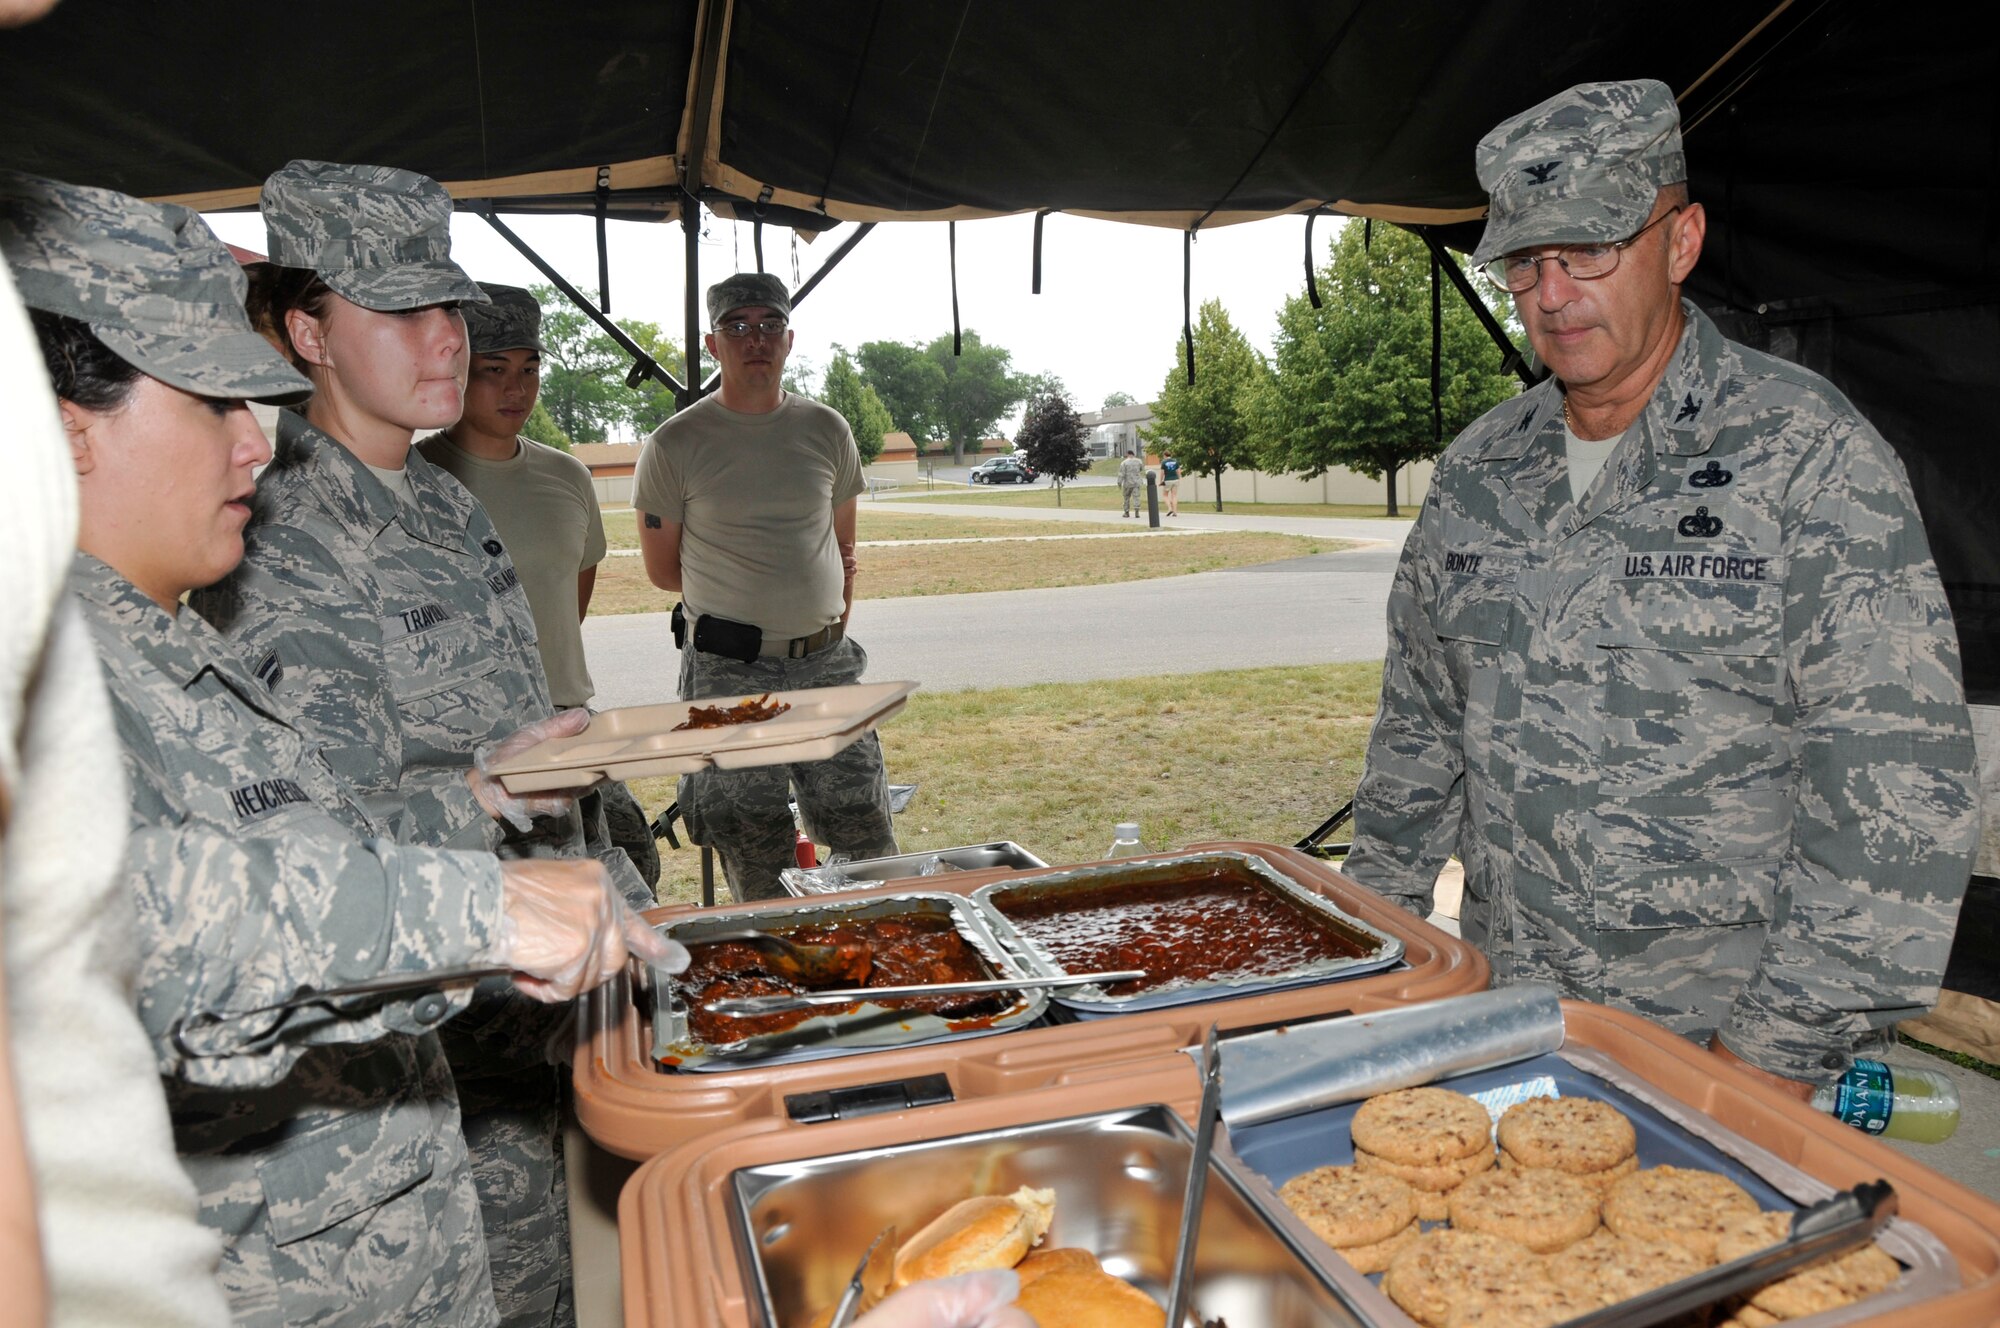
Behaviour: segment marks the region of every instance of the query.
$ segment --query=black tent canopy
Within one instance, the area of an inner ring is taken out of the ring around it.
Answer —
[[[2000,43],[1986,10],[1964,11],[1944,26],[1861,0],[1693,0],[1673,8],[1571,0],[1258,0],[1230,6],[1181,0],[594,0],[558,6],[491,0],[355,0],[321,7],[224,0],[189,7],[69,0],[38,25],[0,34],[0,164],[211,209],[251,205],[263,176],[294,156],[403,165],[442,180],[465,207],[664,219],[710,210],[813,232],[844,221],[936,220],[1051,209],[1191,230],[1274,214],[1327,211],[1400,223],[1466,249],[1483,208],[1470,148],[1496,121],[1576,81],[1657,76],[1681,97],[1695,195],[1711,212],[1710,249],[1690,289],[1737,336],[1829,373],[1885,431],[1909,465],[1953,599],[1975,700],[2000,701],[2000,542],[1992,534],[1999,477],[1984,461],[1987,403],[2000,376],[2000,271],[1996,271]]]

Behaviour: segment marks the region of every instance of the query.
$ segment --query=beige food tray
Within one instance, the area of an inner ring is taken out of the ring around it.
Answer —
[[[735,769],[823,759],[832,756],[899,711],[919,684],[909,680],[774,692],[771,699],[788,704],[790,709],[766,721],[713,728],[675,731],[697,705],[731,705],[745,698],[731,694],[698,701],[612,709],[596,714],[584,731],[571,737],[548,740],[493,769],[509,792],[523,793],[588,784],[600,778],[624,779],[689,773],[709,768]]]

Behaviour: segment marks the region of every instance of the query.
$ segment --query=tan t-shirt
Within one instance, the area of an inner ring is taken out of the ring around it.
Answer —
[[[756,625],[769,637],[806,636],[838,620],[843,612],[843,574],[832,522],[833,510],[856,498],[864,487],[859,454],[846,421],[836,410],[788,392],[775,412],[750,415],[728,409],[713,395],[664,422],[649,438],[636,469],[633,503],[637,511],[680,524],[683,596],[690,610]]]
[[[483,506],[507,548],[527,594],[552,699],[560,706],[583,706],[594,693],[580,633],[577,575],[605,559],[607,547],[601,514],[587,467],[572,456],[523,437],[514,458],[498,462],[472,455],[456,446],[443,434],[435,434],[417,444],[423,456],[458,479]]]

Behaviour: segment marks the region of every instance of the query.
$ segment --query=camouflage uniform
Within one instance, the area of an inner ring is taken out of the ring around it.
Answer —
[[[1937,997],[1976,832],[1972,750],[1953,626],[1901,462],[1836,389],[1812,373],[1729,342],[1686,301],[1684,332],[1650,399],[1579,503],[1569,500],[1562,387],[1553,379],[1488,412],[1443,455],[1392,584],[1383,695],[1359,792],[1349,874],[1421,912],[1443,859],[1456,849],[1466,864],[1462,933],[1491,957],[1497,981],[1543,981],[1572,996],[1623,1006],[1697,1039],[1712,1029],[1743,1059],[1787,1078],[1824,1084]],[[1677,116],[1664,85],[1638,82],[1576,88],[1499,127],[1480,147],[1493,214],[1474,260],[1633,235],[1655,206],[1660,187],[1684,179]]]
[[[705,771],[679,779],[676,793],[692,841],[715,846],[738,899],[787,897],[778,873],[796,864],[794,823],[789,807],[793,788],[811,838],[855,859],[892,855],[897,851],[888,808],[888,789],[879,739],[873,731],[829,759],[788,765]],[[751,664],[694,649],[691,640],[681,653],[680,694],[684,699],[754,696],[766,692],[858,683],[867,669],[867,652],[853,639],[843,638],[825,649],[797,660],[768,654]]]
[[[497,957],[504,907],[497,865],[489,855],[408,851],[387,840],[310,741],[195,614],[173,619],[102,561],[78,553],[71,584],[97,639],[124,754],[133,812],[126,864],[143,934],[138,1013],[154,1039],[184,1165],[200,1191],[202,1220],[227,1238],[220,1278],[237,1324],[497,1323],[453,1083],[434,1030],[467,1002],[443,991],[340,1009],[318,1007],[190,1031],[184,1052],[173,1029],[196,1012],[253,1008],[298,992],[389,973],[492,962]]]
[[[1569,995],[1625,1006],[1691,1036],[1719,1027],[1731,1049],[1773,1073],[1820,1083],[1838,1077],[1879,1030],[1934,1003],[1969,865],[1975,807],[1970,739],[1953,627],[1900,462],[1833,387],[1806,371],[1728,342],[1691,303],[1684,338],[1651,402],[1580,507],[1567,500],[1561,396],[1553,380],[1487,413],[1443,456],[1392,585],[1383,697],[1359,791],[1350,875],[1422,911],[1443,858],[1457,850],[1467,867],[1461,928],[1493,961],[1497,981],[1548,981]]]
[[[372,814],[410,843],[496,850],[503,856],[583,856],[577,818],[542,820],[527,835],[508,834],[481,809],[465,778],[477,749],[551,713],[530,610],[511,561],[485,514],[460,484],[412,450],[406,461],[410,495],[400,501],[348,450],[289,411],[281,416],[277,454],[259,481],[242,567],[189,602],[224,633],[257,677],[292,708]],[[512,1325],[573,1323],[566,1197],[558,1123],[561,1080],[545,1057],[573,1014],[570,1006],[539,1004],[492,980],[441,1034],[457,1084],[502,1322]],[[435,181],[389,168],[294,162],[267,179],[262,202],[274,263],[314,268],[336,293],[365,307],[384,311],[486,297],[449,258],[450,201]],[[606,867],[634,907],[651,907],[651,893],[619,853]]]
[[[1144,467],[1136,457],[1128,455],[1119,463],[1118,478],[1122,502],[1121,516],[1134,517],[1140,514],[1140,493],[1144,480]]]
[[[190,599],[322,743],[333,766],[375,814],[408,842],[498,851],[503,856],[583,856],[578,822],[544,819],[527,835],[509,834],[478,805],[465,778],[474,750],[552,712],[534,645],[533,621],[514,569],[483,511],[456,481],[412,451],[406,463],[412,501],[402,504],[345,448],[289,411],[281,413],[277,454],[259,481],[243,564],[230,578]],[[504,1322],[544,1322],[569,1301],[567,1216],[557,1123],[560,1082],[543,1049],[570,1017],[570,1006],[544,1006],[493,980],[468,1012],[441,1030],[462,1105]],[[625,863],[620,889],[636,907],[651,907],[650,893]]]

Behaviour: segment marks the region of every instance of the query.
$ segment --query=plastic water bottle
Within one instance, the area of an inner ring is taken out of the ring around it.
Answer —
[[[1106,860],[1142,854],[1145,850],[1139,839],[1139,824],[1132,822],[1116,823],[1114,830],[1114,839],[1104,856]]]
[[[1951,1136],[1959,1125],[1960,1103],[1955,1084],[1943,1071],[1890,1065],[1876,1060],[1858,1059],[1840,1081],[1817,1089],[1811,1100],[1813,1106],[1869,1134],[1925,1143],[1941,1142]]]

